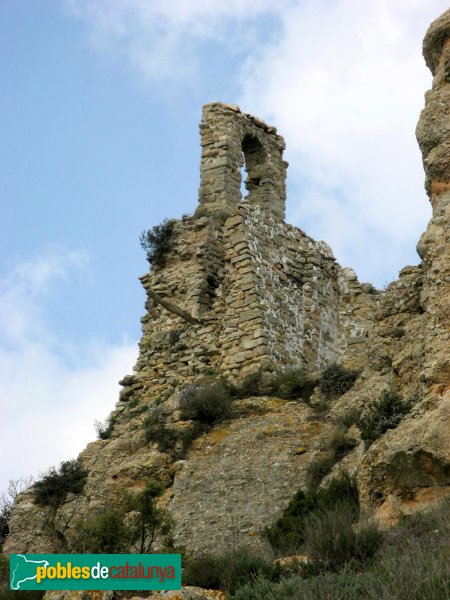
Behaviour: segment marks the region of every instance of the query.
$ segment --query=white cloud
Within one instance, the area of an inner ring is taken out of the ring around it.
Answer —
[[[137,352],[137,344],[125,341],[114,346],[95,339],[79,347],[61,339],[45,321],[45,303],[64,279],[69,293],[77,269],[87,269],[88,257],[85,252],[68,251],[60,247],[51,249],[34,259],[21,262],[4,282],[0,290],[0,431],[4,456],[0,469],[0,489],[6,489],[8,480],[31,474],[35,475],[52,465],[76,456],[95,435],[93,425],[95,419],[104,419],[117,402],[119,389],[117,382],[121,376],[132,371]]]
[[[278,45],[261,49],[257,55],[249,57],[244,68],[242,103],[248,111],[263,115],[276,124],[286,138],[288,159],[291,164],[288,174],[293,192],[288,199],[291,219],[315,236],[320,236],[330,244],[341,261],[356,268],[363,277],[381,283],[388,273],[393,275],[408,261],[419,262],[414,247],[431,211],[423,187],[424,174],[414,132],[426,89],[430,87],[431,79],[421,55],[422,38],[430,22],[448,7],[444,1],[435,2],[392,0],[369,3],[358,0],[334,1],[316,0],[299,3],[284,14],[284,33]]]
[[[98,51],[126,57],[132,66],[148,81],[159,84],[169,82],[172,86],[175,82],[194,83],[193,76],[199,76],[201,60],[199,49],[204,42],[211,41],[226,45],[230,50],[247,48],[254,40],[251,24],[263,15],[276,13],[285,6],[291,4],[292,0],[278,0],[275,9],[272,0],[153,0],[84,0],[66,0],[65,5],[68,13],[86,24],[91,42]],[[245,23],[245,29],[239,29],[239,23]]]
[[[431,212],[423,187],[424,174],[414,132],[426,89],[432,84],[421,54],[421,42],[429,23],[449,7],[444,0],[314,0],[274,2],[267,0],[155,0],[151,2],[144,0],[70,0],[71,13],[86,23],[95,44],[106,53],[121,52],[142,75],[156,86],[165,87],[169,78],[185,85],[201,82],[202,67],[209,60],[203,42],[213,40],[231,55],[237,47],[245,58],[236,77],[242,91],[237,101],[245,111],[251,112],[276,125],[287,141],[287,157],[291,164],[288,174],[288,217],[315,237],[325,239],[333,248],[340,262],[355,267],[362,278],[381,284],[408,262],[418,263],[415,245]],[[278,36],[264,37],[272,21]]]
[[[43,298],[48,293],[55,282],[68,280],[70,270],[74,268],[83,270],[87,268],[89,258],[86,252],[81,250],[69,251],[59,246],[52,246],[39,256],[31,260],[24,260],[17,264],[9,276],[4,278],[0,289],[0,335],[6,344],[19,343],[25,339],[30,340],[37,336],[42,338],[42,332],[44,316],[42,312],[42,304],[39,300]]]

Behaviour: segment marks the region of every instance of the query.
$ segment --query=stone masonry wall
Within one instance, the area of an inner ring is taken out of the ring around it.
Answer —
[[[227,299],[226,324],[223,334],[221,348],[227,352],[223,358],[225,375],[234,375],[233,369],[245,363],[244,372],[254,363],[268,362],[304,367],[308,372],[320,369],[332,362],[351,356],[361,349],[359,345],[364,344],[373,319],[376,299],[371,287],[362,288],[352,270],[343,270],[337,263],[329,247],[323,242],[316,242],[299,229],[285,223],[272,214],[264,212],[263,208],[242,202],[236,214],[225,223],[227,274],[232,285]]]
[[[141,278],[148,295],[146,306],[148,313],[142,318],[143,332],[135,376],[123,379],[124,387],[121,398],[126,401],[132,390],[146,389],[156,393],[168,393],[179,385],[193,380],[197,377],[214,373],[237,379],[262,366],[300,366],[311,372],[322,368],[332,362],[350,359],[363,353],[375,311],[377,296],[370,286],[360,284],[352,270],[340,268],[325,242],[316,242],[299,229],[285,223],[274,214],[245,201],[238,205],[223,225],[209,217],[193,218],[186,217],[174,224],[171,249],[162,268],[156,268]]]
[[[218,211],[230,214],[241,200],[241,167],[245,166],[247,174],[245,185],[248,194],[247,199],[249,203],[261,206],[267,212],[271,212],[284,219],[285,210],[286,188],[285,183],[287,163],[282,157],[285,146],[284,139],[276,133],[276,129],[249,114],[242,113],[237,106],[224,104],[216,102],[206,105],[203,110],[203,116],[200,125],[202,152],[200,171],[201,179],[199,194],[199,203],[211,214]]]
[[[216,290],[223,275],[223,245],[220,231],[215,230],[207,218],[194,220],[186,219],[175,222],[172,237],[172,250],[168,253],[164,268],[156,268],[140,279],[149,296],[146,304],[147,314],[141,319],[143,333],[138,361],[135,368],[139,381],[137,385],[151,390],[156,393],[173,388],[215,368],[219,355],[218,340],[223,302]],[[189,314],[190,321],[167,309],[152,297],[152,293]]]
[[[287,163],[281,158],[285,143],[274,128],[232,106],[215,103],[204,107],[201,129],[202,147],[200,206],[195,215],[174,222],[171,247],[163,267],[156,267],[140,279],[148,294],[147,313],[142,319],[143,335],[134,376],[125,378],[121,399],[125,400],[138,390],[169,394],[179,385],[213,373],[236,379],[263,366],[299,366],[308,371],[316,371],[335,361],[347,360],[361,362],[376,309],[377,296],[371,285],[361,285],[353,271],[339,267],[330,249],[324,242],[316,242],[299,229],[284,222],[285,180]],[[245,158],[248,173],[247,186],[249,193],[242,201],[240,191],[240,167]]]
[[[205,106],[200,127],[202,144],[200,204],[195,216],[174,222],[171,247],[163,267],[156,267],[141,279],[148,295],[136,375],[124,379],[125,389],[121,397],[127,399],[132,391],[143,389],[168,393],[182,383],[190,381],[201,375],[215,373],[236,379],[262,366],[300,366],[311,372],[320,369],[332,362],[362,357],[375,312],[377,297],[372,287],[359,283],[354,272],[338,265],[329,247],[323,242],[316,242],[299,229],[284,222],[286,162],[282,158],[284,142],[274,128],[232,106],[215,103]],[[240,185],[240,168],[245,159],[248,176],[246,184],[248,195],[241,200]]]

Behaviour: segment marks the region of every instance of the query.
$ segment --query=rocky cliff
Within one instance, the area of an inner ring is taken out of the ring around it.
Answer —
[[[33,488],[20,495],[13,510],[6,552],[53,552],[71,549],[77,534],[74,525],[128,492],[140,490],[150,478],[164,483],[166,490],[160,501],[174,517],[174,542],[193,553],[264,543],[260,531],[276,519],[298,489],[309,485],[312,473],[324,481],[343,468],[356,478],[362,507],[389,524],[401,513],[418,510],[450,493],[450,442],[448,431],[450,404],[450,14],[449,10],[429,27],[424,43],[424,57],[435,78],[416,130],[426,172],[426,188],[434,211],[418,246],[420,264],[403,268],[398,279],[382,292],[359,282],[353,270],[340,267],[328,246],[284,222],[286,163],[283,159],[284,141],[274,128],[230,105],[215,103],[205,106],[200,126],[202,149],[199,207],[194,215],[171,224],[170,246],[161,263],[140,279],[148,295],[139,356],[134,372],[122,380],[123,389],[111,417],[109,435],[88,445],[79,457],[89,476],[81,493],[68,493],[57,507],[36,505]],[[261,373],[258,393],[247,386],[234,402],[228,419],[200,430],[179,408],[186,385],[212,385],[221,378],[237,386],[254,373]],[[335,362],[360,373],[350,390],[326,404],[319,385],[307,401],[289,398],[271,385],[280,371],[300,370],[314,384],[324,369]],[[349,415],[361,415],[387,392],[408,400],[409,412],[368,444]],[[240,198],[241,167],[245,165],[247,197]]]

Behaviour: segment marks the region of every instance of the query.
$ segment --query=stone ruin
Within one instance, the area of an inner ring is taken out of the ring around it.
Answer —
[[[334,439],[335,427],[347,414],[361,411],[386,390],[397,390],[404,398],[415,399],[410,413],[366,448],[355,425],[344,434],[352,442],[343,456],[336,455],[330,476],[344,469],[356,478],[362,511],[370,511],[385,524],[392,524],[399,515],[424,509],[450,494],[450,453],[448,427],[450,416],[450,86],[450,9],[431,25],[424,40],[424,55],[434,77],[416,130],[426,173],[426,187],[433,209],[432,217],[417,246],[421,262],[415,266],[406,266],[382,294],[368,284],[361,284],[352,270],[341,268],[328,246],[284,221],[286,163],[283,159],[284,141],[272,127],[228,104],[215,103],[205,106],[201,124],[202,150],[199,206],[194,215],[174,222],[171,244],[163,265],[140,278],[148,294],[140,350],[134,373],[122,379],[123,391],[111,416],[114,426],[109,438],[91,442],[79,457],[89,476],[82,494],[69,494],[57,512],[34,504],[33,487],[18,496],[11,515],[10,532],[4,552],[56,552],[66,549],[77,535],[73,516],[85,518],[129,492],[140,490],[146,480],[154,478],[167,486],[163,500],[175,521],[174,541],[193,552],[218,551],[261,542],[260,532],[277,518],[298,489],[306,489],[309,468],[328,451],[325,442]],[[331,403],[326,417],[307,404],[270,396],[237,400],[238,410],[231,419],[212,428],[193,442],[181,460],[175,448],[164,451],[145,435],[145,420],[156,407],[165,415],[165,426],[181,440],[189,424],[180,415],[179,394],[184,385],[204,375],[222,376],[235,381],[260,368],[300,367],[310,373],[321,369],[333,361],[362,370],[352,389]],[[247,197],[241,195],[241,169],[245,163]]]
[[[219,103],[212,103],[204,107],[202,120],[200,126],[202,152],[201,161],[201,183],[199,193],[199,202],[210,215],[218,211],[225,211],[226,215],[235,212],[242,199],[241,190],[241,170],[244,165],[247,175],[245,186],[248,193],[245,201],[252,206],[260,206],[263,212],[284,220],[285,212],[286,188],[285,182],[288,163],[282,159],[285,146],[284,138],[277,134],[276,128],[268,126],[258,118],[242,113],[238,106]]]
[[[171,246],[163,268],[154,268],[140,279],[148,294],[147,313],[143,319],[143,336],[136,370],[148,387],[172,390],[182,383],[212,372],[235,380],[261,367],[290,366],[301,367],[311,373],[335,361],[359,362],[364,355],[368,333],[373,323],[377,295],[372,285],[359,283],[354,271],[340,267],[327,244],[315,241],[300,229],[284,222],[287,162],[283,160],[284,141],[275,128],[233,106],[216,102],[204,107],[200,126],[202,150],[199,206],[194,216],[174,222]],[[241,169],[245,161],[247,176],[245,183],[248,194],[241,198]]]

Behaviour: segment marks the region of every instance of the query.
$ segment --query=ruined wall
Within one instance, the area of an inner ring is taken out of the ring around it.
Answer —
[[[179,384],[212,372],[236,379],[262,366],[299,366],[313,372],[333,362],[363,356],[368,332],[373,321],[377,297],[370,285],[361,286],[352,270],[339,267],[327,243],[315,241],[299,229],[284,223],[285,178],[286,163],[282,159],[284,143],[273,128],[233,107],[215,103],[205,106],[201,124],[202,146],[200,209],[194,217],[175,222],[169,251],[164,266],[155,268],[141,279],[148,295],[139,358],[136,368],[139,380],[137,385],[157,392],[176,388]],[[249,195],[240,201],[240,160],[244,156],[242,146],[247,154]],[[262,152],[260,165],[253,162],[248,150],[249,136],[257,141]],[[129,389],[121,397],[126,400]]]
[[[175,222],[172,237],[172,248],[166,257],[164,268],[156,268],[149,274],[141,277],[141,281],[148,294],[147,313],[141,320],[143,333],[140,343],[140,353],[135,369],[142,384],[157,393],[172,388],[216,368],[219,355],[218,341],[221,319],[224,310],[223,301],[217,291],[219,279],[223,278],[223,245],[220,231],[214,228],[208,219],[204,218],[195,221],[191,219]],[[153,295],[167,301],[189,314],[188,320],[162,306]]]
[[[271,213],[266,213],[262,207],[240,205],[237,215],[226,221],[226,257],[231,262],[227,270],[232,286],[226,313],[227,326],[224,331],[222,347],[229,353],[224,357],[227,373],[236,366],[234,357],[238,354],[242,363],[257,358],[260,364],[265,359],[271,364],[302,366],[309,372],[320,369],[334,361],[339,361],[356,353],[356,345],[364,343],[372,322],[376,301],[370,287],[363,288],[352,271],[341,269],[327,244],[315,241],[298,228],[288,225]],[[253,358],[248,349],[254,349]]]
[[[202,153],[200,170],[201,178],[199,193],[199,203],[211,214],[218,211],[230,213],[238,205],[242,198],[241,189],[241,169],[244,165],[247,173],[245,185],[247,191],[246,202],[263,207],[266,212],[270,212],[284,219],[285,210],[286,188],[285,183],[287,163],[282,157],[285,146],[284,139],[276,133],[276,128],[267,125],[259,119],[251,115],[242,113],[238,107],[216,102],[204,106],[202,120],[200,124]]]

